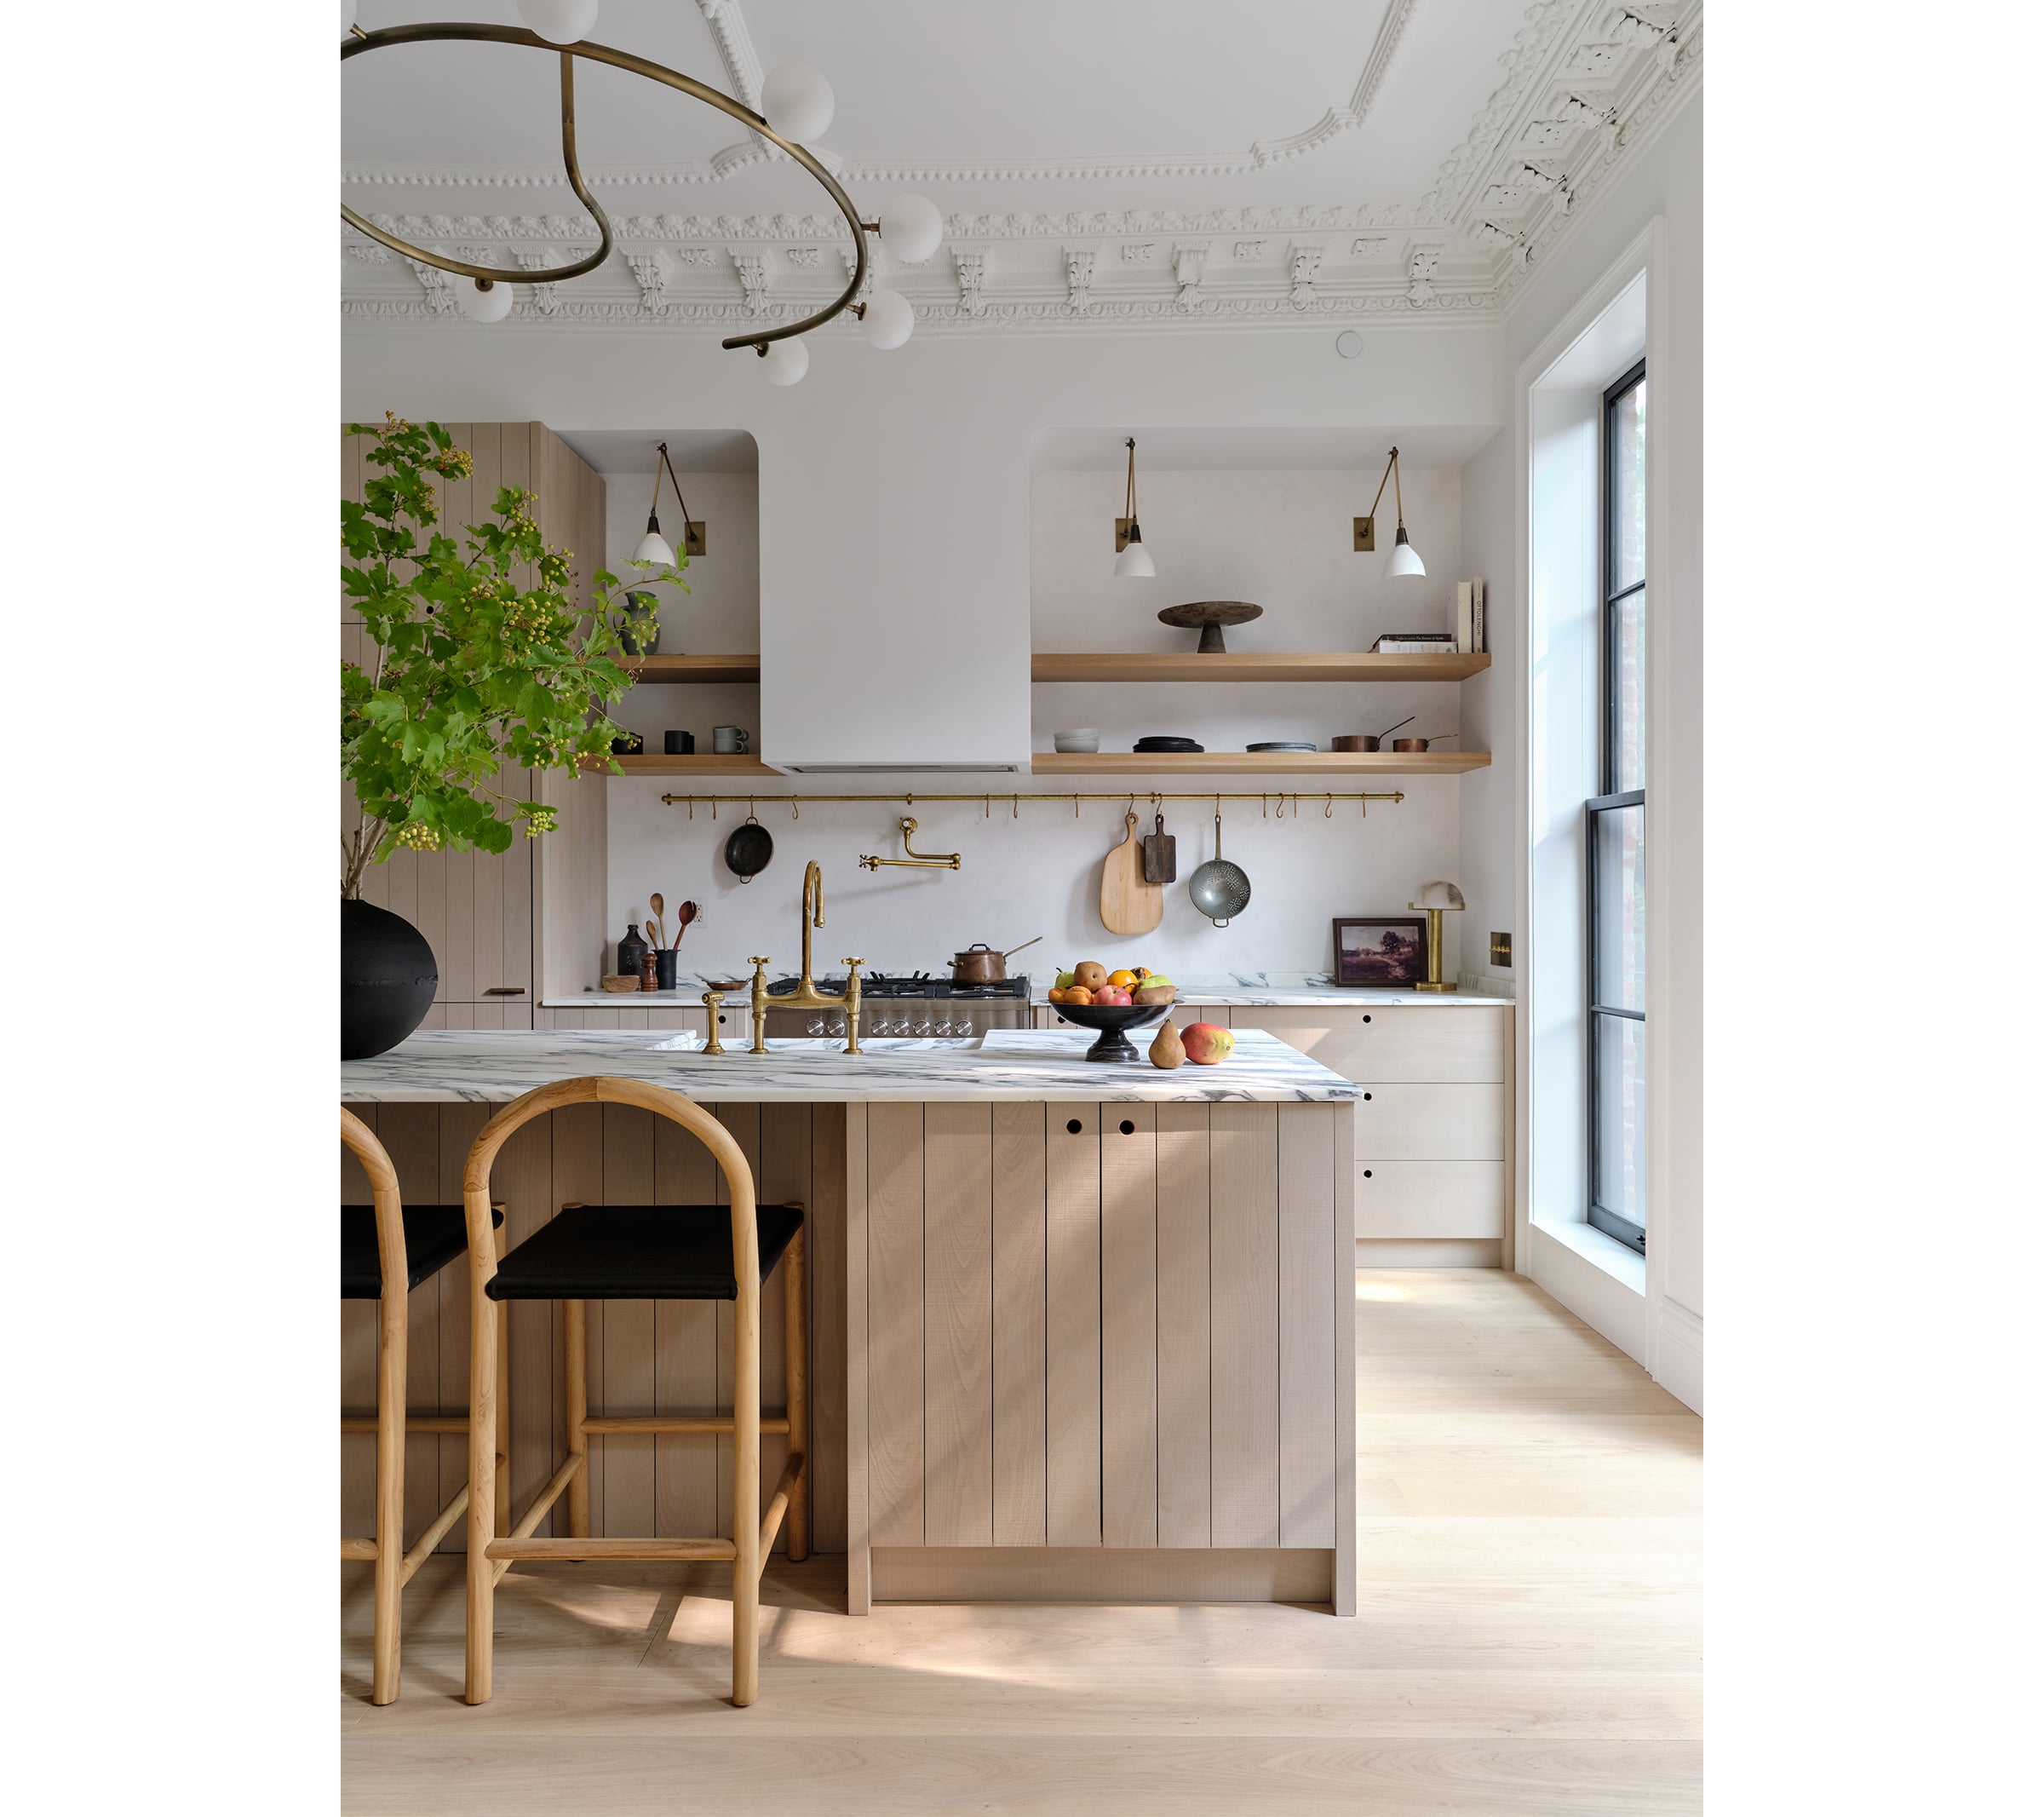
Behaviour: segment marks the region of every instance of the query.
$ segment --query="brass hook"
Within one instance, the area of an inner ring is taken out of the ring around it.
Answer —
[[[1327,797],[1323,811],[1323,819],[1331,819],[1333,816],[1333,796],[1330,791]]]
[[[799,797],[792,796],[789,797],[791,811],[792,819],[795,821],[799,821],[800,815],[799,802]]]
[[[1019,820],[1019,795],[1011,795],[1011,819]]]

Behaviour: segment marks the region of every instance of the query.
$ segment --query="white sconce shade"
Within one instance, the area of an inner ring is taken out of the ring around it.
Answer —
[[[467,318],[479,324],[492,324],[507,318],[514,305],[513,290],[508,280],[497,279],[486,290],[475,280],[461,280],[454,285],[456,303]]]
[[[634,551],[634,561],[654,563],[668,566],[675,566],[676,561],[675,551],[656,528],[650,528]]]
[[[807,373],[810,362],[809,351],[800,337],[775,342],[768,345],[762,364],[767,381],[777,387],[788,387],[799,382]]]
[[[876,348],[889,350],[900,347],[910,338],[915,327],[915,313],[909,301],[898,291],[878,288],[867,299],[861,325],[867,341]]]
[[[594,26],[599,10],[599,0],[519,0],[519,9],[527,28],[548,43],[563,45],[572,44],[583,39]]]
[[[1423,577],[1426,572],[1423,563],[1409,541],[1406,532],[1402,526],[1398,530],[1394,544],[1387,566],[1387,573],[1392,577],[1410,576]]]
[[[784,140],[806,146],[827,130],[834,115],[834,93],[828,81],[814,67],[797,63],[783,63],[768,72],[762,84],[761,110],[772,130]]]
[[[1435,881],[1422,884],[1413,900],[1409,904],[1409,908],[1415,911],[1437,910],[1446,911],[1462,911],[1466,906],[1462,894],[1457,886],[1444,881]]]
[[[879,217],[880,238],[891,254],[906,264],[917,264],[932,256],[942,241],[943,219],[935,204],[922,196],[908,193],[893,198],[882,209]]]
[[[1117,559],[1114,572],[1115,578],[1155,578],[1157,572],[1153,560],[1136,533],[1132,532],[1130,539]]]

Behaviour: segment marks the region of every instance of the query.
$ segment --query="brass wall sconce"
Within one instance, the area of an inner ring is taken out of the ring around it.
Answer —
[[[1155,578],[1156,571],[1153,560],[1144,547],[1137,510],[1134,468],[1134,439],[1127,439],[1128,456],[1125,503],[1127,515],[1116,520],[1116,548],[1118,553],[1113,573],[1117,578]]]
[[[1365,553],[1375,551],[1375,516],[1387,483],[1392,484],[1398,517],[1395,543],[1387,570],[1388,576],[1425,576],[1423,562],[1410,544],[1402,518],[1402,486],[1399,472],[1399,451],[1394,445],[1369,515],[1353,518],[1354,552]]]
[[[657,502],[662,469],[665,470],[683,513],[685,555],[696,558],[706,555],[706,521],[690,518],[664,440],[658,444],[654,490],[645,535],[635,552],[634,560],[672,566],[677,560],[674,550],[662,535],[657,515]]]
[[[918,829],[918,823],[914,818],[904,816],[899,821],[904,856],[898,859],[862,855],[858,861],[861,866],[874,871],[883,866],[910,868],[944,868],[956,871],[962,868],[962,854],[916,854],[910,840]]]

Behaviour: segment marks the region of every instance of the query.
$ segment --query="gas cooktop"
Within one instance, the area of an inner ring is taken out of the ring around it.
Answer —
[[[895,975],[876,973],[861,975],[861,995],[867,998],[935,998],[978,1000],[1028,999],[1031,982],[1025,975],[992,984],[960,986],[927,974]],[[825,995],[843,995],[847,980],[842,975],[814,980],[816,989]],[[767,987],[770,996],[791,994],[797,989],[799,979],[789,975],[772,981]]]

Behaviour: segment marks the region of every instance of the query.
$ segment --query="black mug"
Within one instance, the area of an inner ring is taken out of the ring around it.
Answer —
[[[657,988],[662,991],[675,991],[677,987],[678,948],[656,949],[652,952],[655,963]]]
[[[692,732],[685,730],[667,730],[664,734],[664,750],[669,755],[693,755],[695,747]]]

